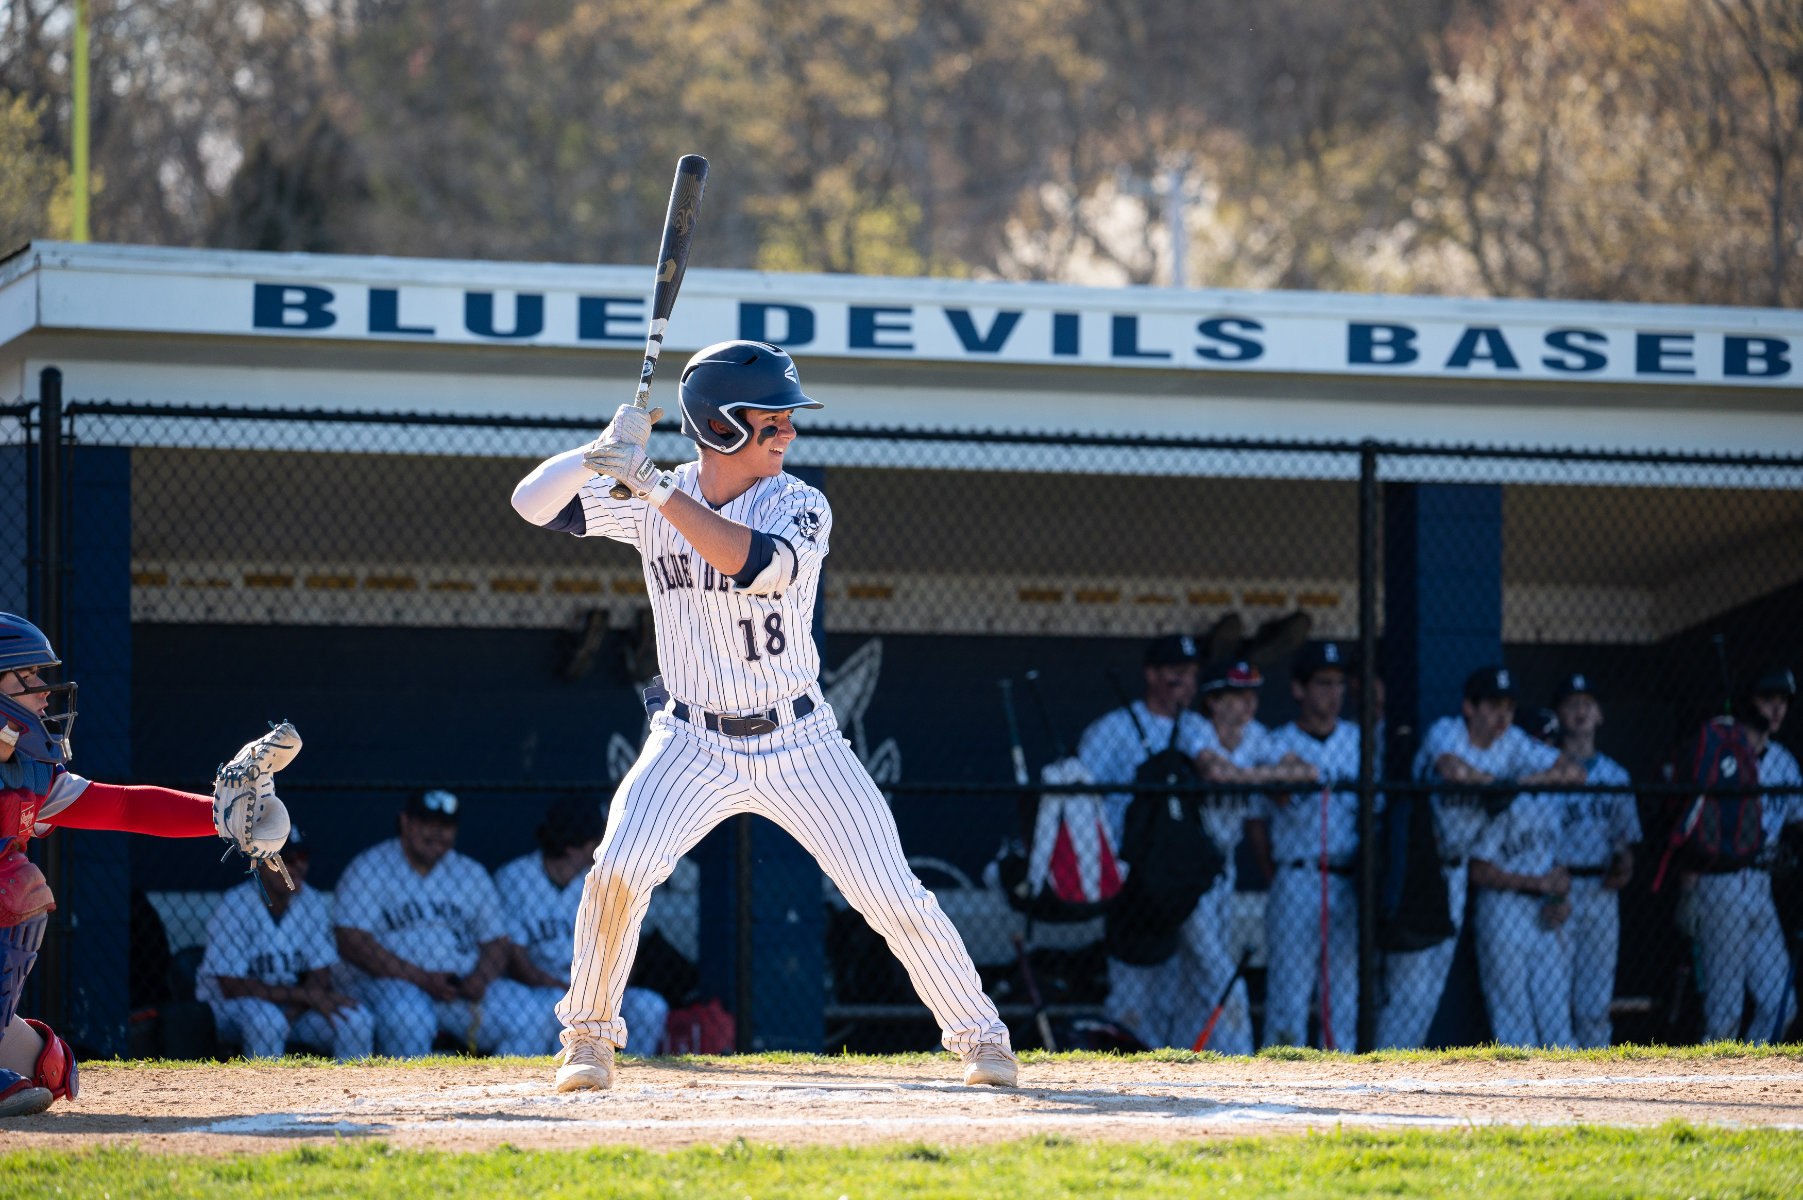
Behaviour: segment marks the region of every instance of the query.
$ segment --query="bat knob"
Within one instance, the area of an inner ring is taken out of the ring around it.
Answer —
[[[620,483],[616,483],[610,487],[609,492],[610,496],[616,500],[625,500],[630,499],[632,494],[629,488]]]

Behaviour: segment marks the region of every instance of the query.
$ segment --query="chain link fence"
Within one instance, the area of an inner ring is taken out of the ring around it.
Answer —
[[[1797,729],[1768,674],[1803,658],[1803,461],[830,428],[803,424],[789,466],[825,490],[836,519],[822,590],[823,691],[850,745],[887,797],[910,863],[961,935],[1018,1045],[1134,1046],[1550,1044],[1779,1037],[1793,1015],[1797,888],[1788,850],[1803,808],[1781,766]],[[524,472],[594,432],[562,420],[176,408],[88,402],[68,405],[64,638],[84,696],[77,768],[98,778],[206,789],[214,766],[273,720],[292,719],[308,743],[280,785],[304,839],[288,859],[301,891],[250,878],[212,842],[61,832],[73,859],[59,885],[83,932],[69,941],[61,1018],[98,1053],[553,1051],[581,881],[605,805],[648,732],[638,690],[658,671],[644,568],[630,547],[531,528],[507,503]],[[889,948],[791,839],[764,821],[735,817],[703,841],[652,896],[625,1008],[630,1050],[904,1050],[937,1044],[935,1023]],[[1708,749],[1759,760],[1759,789],[1726,777],[1687,788],[1700,727],[1728,708],[1741,720]],[[687,439],[660,429],[650,450],[663,463],[693,456]],[[1156,779],[1138,767],[1170,747],[1188,767]],[[1146,665],[1149,645],[1174,635],[1180,660]],[[93,977],[129,980],[129,1000],[96,994]]]

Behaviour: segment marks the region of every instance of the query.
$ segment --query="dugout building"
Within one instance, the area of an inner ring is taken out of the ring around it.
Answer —
[[[803,414],[792,461],[825,489],[837,516],[822,609],[827,688],[844,730],[892,798],[905,843],[986,966],[1006,972],[1008,915],[978,881],[1016,817],[998,680],[1040,672],[1050,725],[1022,698],[1027,758],[1037,767],[1117,699],[1109,675],[1134,692],[1145,638],[1179,630],[1264,661],[1263,721],[1288,719],[1287,655],[1306,638],[1359,643],[1363,592],[1380,654],[1392,772],[1427,721],[1457,711],[1459,682],[1477,664],[1506,661],[1534,704],[1562,672],[1584,669],[1603,682],[1607,750],[1643,777],[1685,724],[1723,704],[1718,634],[1733,688],[1770,663],[1803,664],[1803,316],[1793,311],[791,275],[695,269],[688,273],[654,400],[672,409],[676,368],[693,348],[742,335],[785,345],[824,411]],[[295,721],[307,748],[281,781],[325,889],[355,852],[389,834],[407,787],[445,785],[469,797],[459,845],[492,867],[528,849],[542,809],[560,791],[609,792],[645,733],[636,687],[656,669],[640,566],[621,548],[530,528],[508,506],[511,485],[535,460],[591,438],[635,381],[651,282],[645,268],[393,259],[35,243],[0,264],[0,605],[51,627],[81,688],[77,768],[97,778],[204,787],[217,763],[274,718]],[[729,836],[714,836],[653,909],[652,925],[701,970],[702,988],[755,1010],[755,1044],[813,1049],[885,1007],[884,989],[831,980],[832,899],[788,840],[766,827],[750,833],[758,886],[742,886]],[[148,896],[177,952],[199,936],[205,899],[239,877],[213,846],[88,833],[60,836],[66,902],[42,972],[75,1037],[101,1053],[125,1050],[126,1012],[160,983],[127,970],[133,891]],[[1624,952],[1622,991],[1650,1003],[1665,965],[1650,948],[1643,979]],[[730,932],[743,896],[750,896],[756,980]],[[671,431],[651,447],[666,462],[693,452]]]

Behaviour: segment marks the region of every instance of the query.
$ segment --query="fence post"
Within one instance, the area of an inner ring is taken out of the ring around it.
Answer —
[[[41,371],[39,392],[38,533],[36,622],[55,648],[63,644],[63,552],[62,537],[64,456],[62,374],[58,368],[48,366]],[[68,900],[65,885],[64,836],[55,830],[42,843],[40,867],[52,892],[58,897],[59,911],[52,912],[39,953],[38,965],[40,1017],[52,1026],[67,1027],[66,950]]]
[[[1377,698],[1377,583],[1378,531],[1377,446],[1369,439],[1361,444],[1358,501],[1359,540],[1358,551],[1360,724],[1359,811],[1360,860],[1359,867],[1359,1006],[1357,1020],[1357,1048],[1367,1052],[1375,1048],[1380,971],[1377,921],[1379,856],[1376,814],[1376,797],[1379,760]]]

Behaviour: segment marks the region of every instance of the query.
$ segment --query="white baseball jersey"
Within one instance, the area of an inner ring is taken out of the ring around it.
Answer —
[[[1565,825],[1565,796],[1556,794],[1524,792],[1516,796],[1506,810],[1489,820],[1468,851],[1472,857],[1481,859],[1507,872],[1525,875],[1540,875],[1552,870],[1559,857]]]
[[[1234,852],[1243,836],[1245,819],[1254,813],[1254,796],[1241,793],[1210,797],[1203,805],[1202,815],[1204,827],[1222,851],[1227,861],[1226,878],[1230,886],[1238,878]],[[1281,758],[1282,752],[1273,750],[1269,728],[1252,719],[1243,729],[1238,745],[1231,751],[1225,748],[1213,723],[1204,721],[1201,750],[1211,751],[1238,767],[1248,769],[1271,764]]]
[[[526,950],[531,961],[541,969],[561,979],[569,978],[576,915],[582,896],[585,873],[580,872],[560,890],[546,874],[541,853],[534,851],[508,862],[496,871],[493,881],[507,918],[511,938]]]
[[[1092,722],[1080,737],[1077,754],[1097,783],[1118,784],[1133,782],[1137,768],[1149,758],[1148,745],[1154,754],[1172,745],[1173,718],[1152,713],[1140,699],[1127,708],[1115,709]],[[1192,759],[1204,745],[1209,722],[1192,710],[1183,710],[1174,747]],[[1104,810],[1115,846],[1123,839],[1125,814],[1133,797],[1131,793],[1112,793],[1104,797]],[[1144,735],[1144,740],[1134,727],[1135,718]]]
[[[717,510],[721,516],[784,542],[796,554],[796,574],[787,589],[773,596],[738,593],[659,512],[640,499],[614,500],[607,477],[593,477],[580,490],[587,536],[604,536],[639,548],[655,623],[660,667],[665,686],[676,699],[719,713],[765,712],[778,701],[800,695],[816,683],[820,666],[810,627],[822,561],[827,553],[832,517],[823,493],[785,473],[756,482],[744,493]],[[673,468],[681,490],[702,504],[698,461]]]
[[[1336,785],[1328,800],[1327,854],[1330,863],[1341,864],[1352,857],[1358,846],[1358,793],[1343,787],[1358,780],[1360,752],[1359,726],[1340,720],[1325,740],[1304,731],[1292,721],[1269,734],[1268,751],[1275,761],[1292,752],[1318,770],[1323,784]],[[1278,804],[1268,796],[1258,796],[1255,814],[1268,822],[1272,858],[1279,864],[1302,859],[1314,864],[1321,854],[1320,788],[1295,790],[1288,804]]]
[[[1803,821],[1803,791],[1762,795],[1762,828],[1765,846],[1770,847],[1777,841],[1785,824]],[[1795,787],[1803,790],[1803,774],[1796,759],[1788,749],[1774,741],[1768,741],[1767,747],[1759,760],[1759,781],[1762,786]]]
[[[1635,796],[1630,793],[1607,794],[1565,794],[1564,841],[1558,860],[1564,865],[1587,868],[1608,866],[1621,849],[1640,842],[1643,836],[1638,816]],[[1631,782],[1628,772],[1618,762],[1599,752],[1584,762],[1587,783],[1625,786]]]
[[[335,893],[334,924],[369,931],[384,949],[425,970],[463,975],[476,967],[480,945],[507,935],[507,928],[492,881],[481,864],[454,851],[447,852],[426,876],[420,876],[406,858],[397,837],[378,844],[354,858],[341,876]]]
[[[196,973],[195,998],[209,1003],[225,999],[218,983],[219,977],[255,980],[270,986],[296,986],[304,973],[334,965],[338,960],[329,909],[321,895],[303,884],[291,897],[281,920],[275,920],[254,879],[226,891],[208,921],[206,949]]]
[[[1471,744],[1465,720],[1460,716],[1450,716],[1434,721],[1420,747],[1413,768],[1416,779],[1427,780],[1439,779],[1435,764],[1442,755],[1451,754],[1500,780],[1509,780],[1546,770],[1558,760],[1559,751],[1536,741],[1519,728],[1512,725],[1487,747],[1480,749]],[[1444,801],[1436,795],[1434,802],[1442,853],[1450,858],[1466,857],[1488,821],[1483,805],[1451,797]]]

